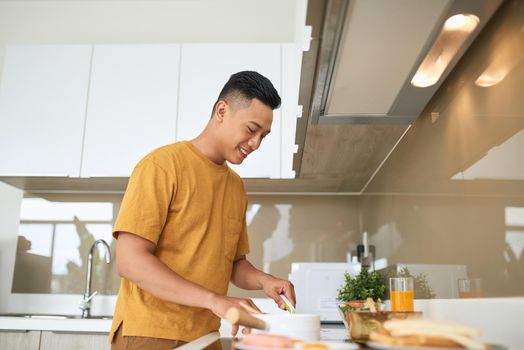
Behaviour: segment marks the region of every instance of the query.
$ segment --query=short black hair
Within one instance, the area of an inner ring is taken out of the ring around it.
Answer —
[[[259,100],[264,104],[274,110],[275,109],[280,107],[281,103],[281,99],[277,91],[269,79],[255,71],[242,71],[231,75],[219,94],[218,98],[213,107],[214,109],[218,101],[228,99],[228,97],[238,96],[247,100],[251,100],[255,98]]]

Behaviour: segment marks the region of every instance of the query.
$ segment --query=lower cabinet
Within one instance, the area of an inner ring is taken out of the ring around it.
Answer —
[[[6,331],[0,330],[0,349],[17,349],[38,350],[40,343],[40,331]]]
[[[0,330],[0,349],[49,350],[63,349],[80,350],[91,350],[95,349],[100,350],[110,349],[110,345],[108,342],[108,333],[79,333],[63,332],[41,331],[22,331]]]
[[[110,345],[108,342],[108,333],[78,333],[60,332],[42,331],[40,342],[40,350],[62,349],[85,350],[90,350],[95,349],[99,350],[110,349]]]

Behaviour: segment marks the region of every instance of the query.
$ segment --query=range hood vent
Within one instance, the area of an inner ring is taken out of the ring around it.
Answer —
[[[327,1],[321,44],[318,53],[318,61],[309,117],[312,124],[411,124],[417,117],[501,3],[501,0],[466,1],[462,0],[451,1],[431,0],[354,0],[352,1]],[[412,79],[438,37],[447,19],[458,14],[468,14],[478,18],[478,24],[457,51],[436,83],[426,87],[417,87],[411,84]]]

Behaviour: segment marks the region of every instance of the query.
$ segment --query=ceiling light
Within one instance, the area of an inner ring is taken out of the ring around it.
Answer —
[[[499,83],[506,77],[507,73],[504,69],[497,70],[497,67],[488,67],[478,78],[475,82],[476,85],[482,87],[490,87]]]
[[[519,33],[512,33],[504,37],[501,41],[496,51],[491,57],[491,61],[487,67],[475,81],[476,85],[484,88],[493,86],[498,84],[507,77],[515,67],[519,66],[524,59],[524,57],[521,53],[523,45],[522,42],[522,33],[524,33],[524,26]]]
[[[477,16],[470,14],[458,14],[448,18],[445,23],[435,42],[414,76],[411,81],[412,85],[418,87],[427,87],[436,84],[448,66],[467,39],[479,24],[479,20]]]

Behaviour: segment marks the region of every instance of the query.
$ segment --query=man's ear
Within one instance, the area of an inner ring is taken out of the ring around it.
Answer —
[[[227,103],[225,101],[221,100],[220,100],[216,103],[214,116],[219,122],[223,122],[224,117],[226,112],[227,107]]]

